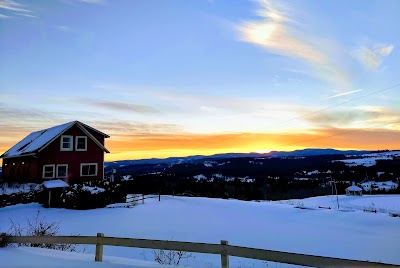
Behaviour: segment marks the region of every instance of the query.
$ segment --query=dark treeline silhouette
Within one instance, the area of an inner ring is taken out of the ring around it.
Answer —
[[[332,194],[331,179],[335,180],[338,193],[344,194],[346,188],[354,182],[359,184],[367,179],[376,181],[395,180],[400,176],[400,158],[388,161],[378,160],[376,165],[371,167],[359,166],[350,167],[341,162],[333,160],[344,159],[344,155],[327,155],[320,156],[281,158],[255,158],[247,157],[203,160],[170,165],[166,164],[155,164],[131,165],[119,167],[110,165],[106,170],[106,174],[110,174],[111,167],[117,168],[116,179],[120,180],[126,193],[134,193],[147,194],[158,193],[174,195],[182,194],[196,196],[223,198],[232,198],[244,200],[275,200],[295,198],[302,198]],[[122,181],[123,175],[132,175],[132,180]],[[195,176],[202,174],[201,179],[196,179]],[[377,172],[383,172],[378,177]],[[373,193],[383,193],[377,191]]]

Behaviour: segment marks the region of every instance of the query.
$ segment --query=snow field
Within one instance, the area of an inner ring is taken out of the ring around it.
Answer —
[[[398,242],[400,238],[400,219],[391,217],[382,213],[366,213],[361,211],[343,212],[332,210],[301,210],[289,205],[283,205],[276,202],[251,202],[205,198],[197,198],[162,196],[160,202],[156,199],[148,199],[144,205],[139,204],[132,208],[106,208],[82,211],[62,209],[43,209],[37,204],[17,205],[0,209],[0,231],[7,231],[10,225],[9,218],[21,223],[25,222],[26,217],[33,217],[39,208],[48,221],[60,221],[60,235],[78,234],[95,236],[98,231],[108,236],[184,241],[219,244],[221,240],[227,240],[232,245],[325,256],[400,264],[400,256],[398,252]],[[151,251],[142,249],[104,246],[104,255],[133,259],[153,261]],[[194,254],[195,258],[189,259],[189,267],[200,267],[211,268],[220,266],[220,255]],[[284,264],[264,263],[259,261],[230,257],[231,267],[288,267]],[[301,200],[305,203],[310,202],[316,203],[332,202],[332,197],[319,197]],[[94,246],[89,246],[85,252],[94,254]],[[393,198],[395,204],[399,199]]]

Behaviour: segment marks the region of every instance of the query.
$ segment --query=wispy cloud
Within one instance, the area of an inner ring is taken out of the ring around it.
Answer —
[[[138,104],[132,103],[119,102],[115,101],[97,100],[90,100],[89,103],[96,106],[107,109],[120,111],[131,112],[146,114],[147,113],[156,113],[159,111],[158,110],[152,107],[145,105]]]
[[[311,34],[307,34],[304,30],[300,29],[300,25],[293,17],[285,6],[280,2],[275,2],[268,0],[258,0],[259,8],[256,12],[261,19],[255,20],[251,20],[241,23],[238,27],[241,39],[245,41],[259,46],[267,50],[272,53],[294,58],[305,62],[313,67],[311,74],[318,77],[336,84],[338,83],[342,86],[348,87],[351,83],[351,76],[331,60],[332,55],[322,49],[328,49],[320,44],[326,42]],[[278,7],[277,3],[281,4]]]
[[[7,19],[11,17],[3,14],[0,14],[0,19]]]
[[[73,32],[73,29],[71,27],[64,25],[58,25],[54,27],[56,29],[63,32]]]
[[[362,91],[362,89],[357,89],[359,90],[355,90],[342,93],[337,94],[327,97],[327,99],[329,99],[339,97],[348,95],[356,93]]]
[[[0,9],[1,9],[14,12],[15,15],[19,16],[35,18],[37,17],[33,11],[29,9],[28,8],[26,5],[21,4],[16,1],[12,0],[0,0]]]
[[[15,15],[31,18],[38,18],[38,16],[30,14],[24,13],[14,13]]]
[[[358,126],[360,127],[364,127],[380,125],[400,121],[400,113],[383,107],[375,106],[356,106],[354,107],[345,109],[338,111],[321,112],[309,117],[305,118],[307,121],[311,122],[315,126],[327,128],[331,127],[340,128],[345,128]]]
[[[375,70],[379,68],[381,65],[385,57],[386,57],[391,53],[394,48],[394,45],[390,44],[391,45],[381,44],[380,45],[376,45],[371,48],[372,47],[367,47],[365,46],[360,48],[356,50],[356,58],[366,67],[371,70]]]
[[[33,11],[29,10],[23,5],[15,1],[11,0],[1,0],[0,3],[0,8],[3,9],[20,12],[27,12],[29,13]]]
[[[77,0],[77,1],[89,4],[105,4],[106,2],[106,0]]]
[[[149,123],[137,121],[111,120],[113,121],[107,120],[100,121],[98,120],[93,120],[84,122],[99,129],[103,129],[106,133],[115,136],[117,136],[119,140],[126,140],[127,135],[132,136],[144,136],[148,135],[171,134],[176,134],[183,133],[183,127],[177,124],[157,123]]]

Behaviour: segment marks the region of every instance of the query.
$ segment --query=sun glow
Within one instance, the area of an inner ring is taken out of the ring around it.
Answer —
[[[273,150],[267,149],[258,149],[254,151],[257,153],[264,154],[269,153]]]

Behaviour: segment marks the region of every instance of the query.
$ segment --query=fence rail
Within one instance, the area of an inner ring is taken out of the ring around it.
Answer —
[[[229,268],[229,256],[233,256],[252,259],[276,262],[296,265],[318,267],[400,267],[400,265],[354,260],[326,257],[302,254],[260,249],[237,246],[229,245],[227,241],[222,240],[220,244],[199,243],[174,241],[129,238],[109,237],[105,237],[103,233],[98,233],[97,236],[0,236],[0,243],[21,243],[44,244],[87,244],[96,245],[96,250],[95,261],[102,261],[103,250],[103,246],[116,246],[170,250],[221,255],[221,268]]]
[[[160,193],[156,195],[147,195],[147,196],[143,194],[130,194],[131,196],[126,198],[126,203],[132,203],[142,201],[143,204],[145,202],[143,201],[147,199],[158,198],[160,202],[161,200],[161,193]]]

